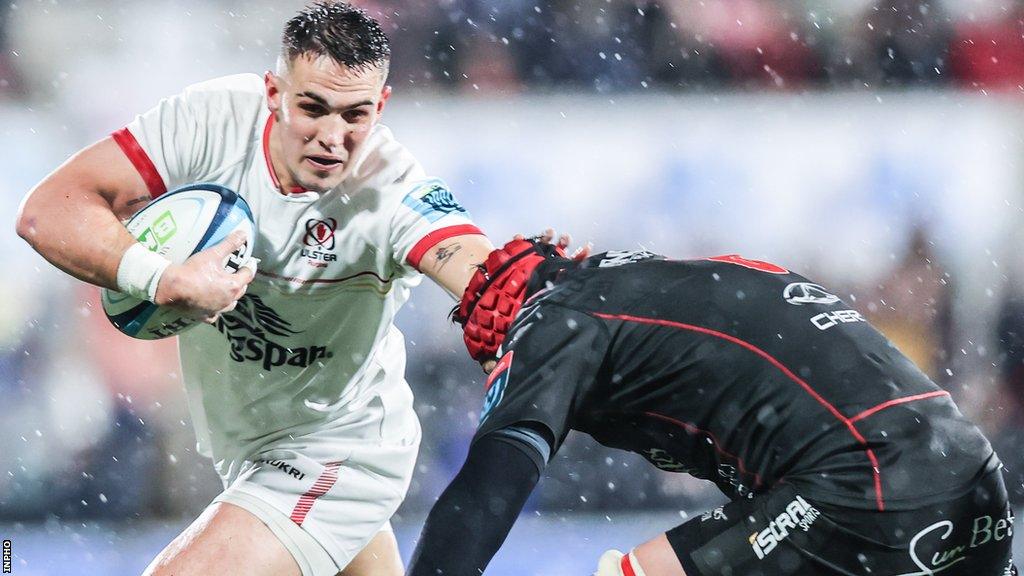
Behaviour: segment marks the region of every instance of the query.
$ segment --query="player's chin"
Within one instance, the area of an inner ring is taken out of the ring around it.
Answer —
[[[343,174],[330,171],[324,171],[315,170],[307,172],[299,183],[302,188],[311,191],[321,193],[326,192],[340,185],[344,178]]]

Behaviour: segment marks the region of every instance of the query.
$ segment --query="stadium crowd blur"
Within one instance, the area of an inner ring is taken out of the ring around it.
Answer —
[[[355,2],[381,18],[394,43],[391,83],[405,90],[443,91],[483,97],[538,92],[618,94],[649,90],[664,92],[770,91],[782,93],[844,90],[939,89],[995,92],[1024,98],[1024,1],[928,1],[828,2],[824,0],[367,0]],[[181,514],[201,507],[219,490],[209,464],[194,454],[172,342],[138,343],[116,334],[88,303],[96,301],[94,289],[59,280],[50,292],[30,298],[19,290],[18,277],[0,279],[0,294],[8,304],[0,312],[0,447],[0,520]],[[1009,470],[1014,499],[1024,503],[1024,289],[1006,289],[993,335],[992,373],[975,377],[962,370],[955,299],[958,283],[930,242],[928,228],[909,230],[904,253],[895,255],[887,273],[846,289],[857,297],[855,305],[940,384],[948,388],[993,439]],[[404,511],[417,514],[427,508],[461,463],[480,405],[482,375],[454,345],[444,350],[418,343],[411,345],[408,372],[426,434],[417,473]],[[577,437],[558,456],[532,506],[541,511],[682,508],[707,502],[713,491],[707,483],[654,471],[637,460],[606,451]],[[49,81],[22,67],[9,37],[18,12],[32,9],[30,3],[0,5],[0,97],[9,106],[27,106]],[[44,266],[22,247],[4,244],[0,252],[28,268]],[[11,188],[1,200],[7,223],[23,190]],[[69,315],[63,293],[79,294]],[[48,338],[40,326],[53,327],[66,338]],[[242,3],[223,1],[223,10],[239,9]],[[443,312],[431,321],[444,324]]]

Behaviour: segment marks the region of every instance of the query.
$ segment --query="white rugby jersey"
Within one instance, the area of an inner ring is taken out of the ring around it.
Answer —
[[[441,181],[427,177],[420,165],[386,128],[378,123],[355,156],[344,183],[324,194],[307,191],[282,193],[270,162],[268,143],[273,117],[268,110],[263,79],[250,73],[221,78],[191,86],[181,94],[164,100],[112,136],[144,178],[154,198],[176,186],[211,181],[236,191],[249,202],[256,222],[255,256],[261,260],[258,273],[235,311],[224,315],[216,326],[203,325],[181,334],[178,347],[200,451],[212,457],[225,481],[235,474],[236,461],[275,437],[328,425],[333,418],[366,404],[377,386],[404,386],[405,347],[403,336],[391,322],[421,277],[417,267],[424,253],[439,242],[454,235],[481,234]]]

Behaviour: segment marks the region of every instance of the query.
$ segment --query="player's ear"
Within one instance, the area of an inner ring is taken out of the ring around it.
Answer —
[[[379,117],[382,113],[386,103],[390,96],[392,92],[391,86],[385,84],[382,88],[381,93],[381,97],[377,105],[376,114]]]
[[[281,92],[280,87],[281,79],[274,72],[266,71],[264,77],[268,107],[272,113],[276,113],[281,107]]]

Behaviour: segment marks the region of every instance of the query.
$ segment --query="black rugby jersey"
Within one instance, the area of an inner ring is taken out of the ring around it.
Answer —
[[[556,450],[571,429],[585,432],[604,445],[639,453],[660,469],[688,473],[714,482],[731,498],[751,497],[785,481],[818,501],[865,509],[888,510],[908,509],[962,493],[999,464],[987,440],[958,410],[946,392],[933,383],[852,307],[825,288],[779,266],[732,256],[683,261],[668,260],[646,252],[610,252],[591,257],[578,266],[562,271],[526,303],[509,332],[498,365],[491,374],[476,440],[494,431],[531,423],[550,430]]]

